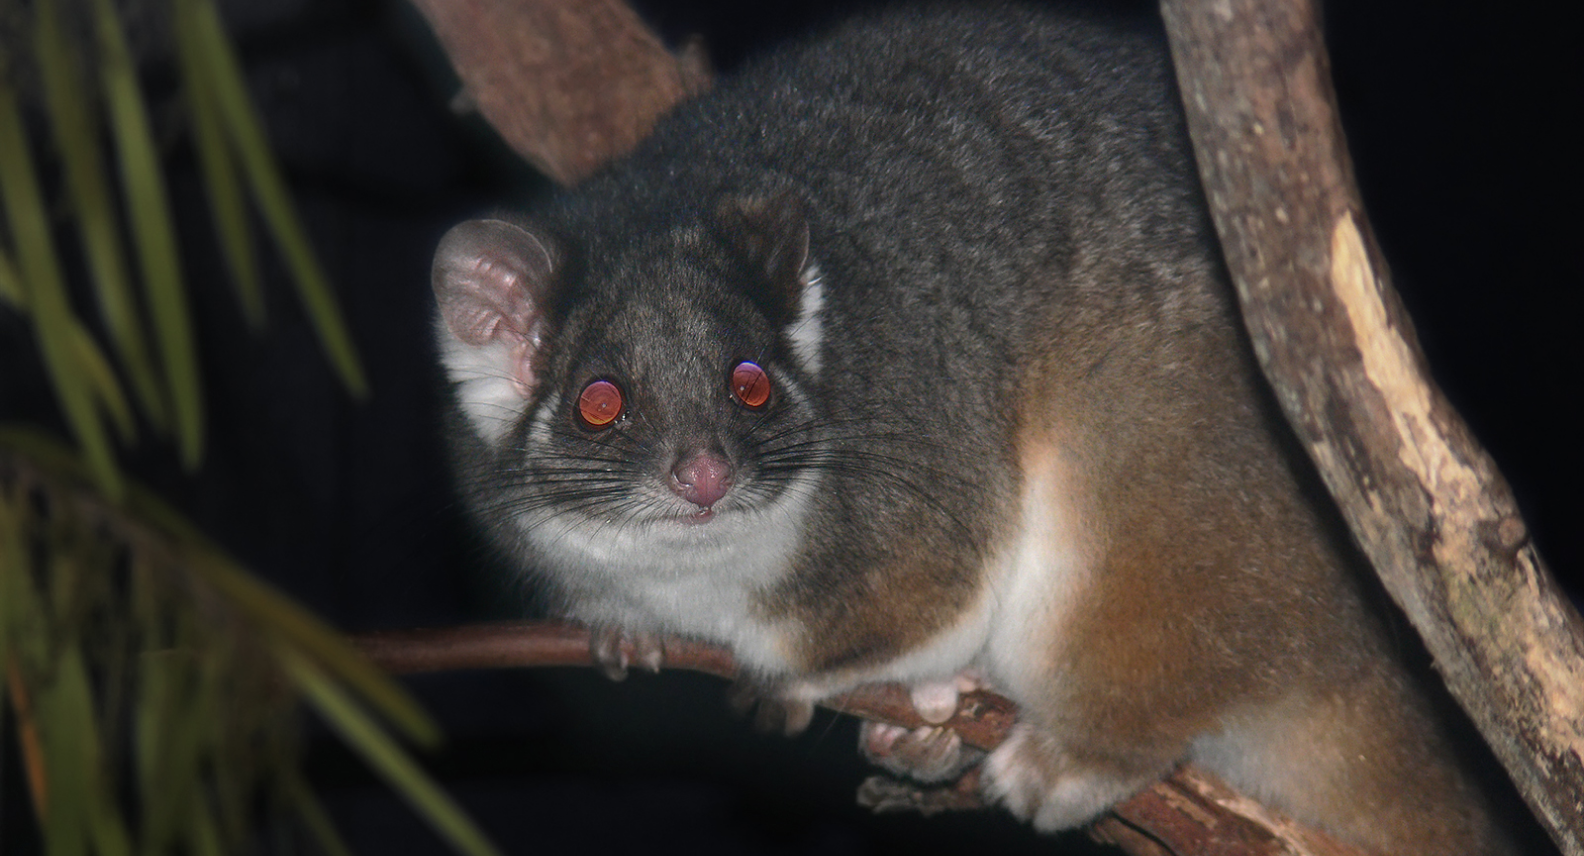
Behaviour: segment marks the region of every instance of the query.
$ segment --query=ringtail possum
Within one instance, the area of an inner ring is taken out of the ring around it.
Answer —
[[[719,642],[791,708],[868,681],[906,682],[922,706],[949,704],[966,679],[1012,698],[1021,712],[1012,736],[983,761],[983,792],[1044,831],[1079,826],[1187,760],[1333,834],[1391,856],[1508,853],[1437,711],[1407,667],[1353,551],[1313,487],[1253,362],[1200,190],[1162,37],[1127,24],[1034,8],[976,6],[880,11],[768,54],[665,119],[637,152],[530,216],[465,221],[443,237],[433,266],[440,354],[455,397],[452,437],[464,497],[516,565],[548,586],[563,613],[596,626],[606,660],[625,636],[653,656],[665,634]],[[913,735],[870,729],[865,742],[926,778],[949,775],[974,758],[952,742],[904,752]]]

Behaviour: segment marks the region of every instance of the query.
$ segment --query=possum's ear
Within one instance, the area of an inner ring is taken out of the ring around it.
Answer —
[[[755,275],[763,276],[769,304],[766,308],[772,316],[787,319],[798,314],[806,284],[805,274],[809,261],[809,230],[803,202],[792,191],[784,191],[762,198],[728,196],[718,203],[715,214],[717,224],[727,243]]]
[[[525,398],[531,394],[544,366],[543,341],[550,327],[546,306],[560,266],[554,240],[546,236],[500,220],[469,220],[447,231],[437,250],[432,271],[432,284],[445,328],[458,344],[496,352],[497,368],[512,380],[518,393]]]

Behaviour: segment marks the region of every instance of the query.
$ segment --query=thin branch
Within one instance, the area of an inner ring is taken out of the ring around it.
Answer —
[[[1239,794],[1203,770],[1188,766],[1115,808],[1093,826],[1094,836],[1141,856],[1369,856]],[[593,665],[587,629],[563,622],[480,625],[438,629],[377,632],[356,637],[353,642],[380,667],[395,673],[421,673],[464,669]],[[989,751],[1004,739],[1016,718],[1016,705],[998,694],[980,691],[964,694],[954,717],[946,723],[969,744]],[[913,709],[906,687],[896,684],[865,685],[821,703],[834,711],[910,728],[927,726]],[[737,669],[729,651],[691,640],[665,640],[665,666],[734,678]],[[959,791],[936,803],[961,809],[975,802]],[[635,661],[638,653],[629,647],[627,652]]]
[[[559,622],[476,625],[449,628],[368,633],[354,638],[355,644],[379,666],[394,674],[409,674],[466,669],[595,665],[589,649],[589,632],[581,626]],[[968,744],[989,750],[1000,743],[1011,726],[1015,708],[1009,701],[992,693],[966,693],[957,716],[949,723]],[[868,685],[824,701],[823,706],[869,719],[910,727],[927,725],[915,714],[906,688],[893,684]],[[665,643],[665,667],[701,672],[730,680],[735,678],[738,670],[730,651],[693,640],[669,639]],[[635,663],[638,658],[630,643],[623,642],[627,654]]]

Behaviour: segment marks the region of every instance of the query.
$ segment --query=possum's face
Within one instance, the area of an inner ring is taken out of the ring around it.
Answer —
[[[742,239],[745,218],[738,217],[729,229],[699,228],[659,237],[615,260],[574,264],[545,236],[502,221],[471,221],[449,232],[436,258],[434,283],[442,314],[441,349],[464,416],[490,453],[463,485],[490,524],[511,527],[532,545],[535,561],[547,573],[615,587],[645,586],[647,578],[699,574],[773,578],[796,549],[803,516],[819,480],[822,432],[807,385],[811,376],[809,326],[817,327],[818,294],[811,294],[800,242],[789,251],[776,235]],[[786,256],[764,263],[767,251]]]

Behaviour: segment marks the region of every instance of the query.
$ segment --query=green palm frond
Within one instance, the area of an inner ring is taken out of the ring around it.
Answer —
[[[26,707],[35,737],[19,734],[19,743],[45,760],[39,781],[31,784],[50,852],[114,854],[188,849],[197,852],[235,852],[247,838],[252,791],[268,790],[301,815],[305,828],[333,849],[343,847],[294,763],[293,740],[296,704],[306,702],[459,850],[474,856],[491,856],[497,851],[386,729],[392,728],[424,747],[438,744],[438,729],[398,684],[359,654],[341,635],[245,571],[150,491],[129,482],[123,502],[114,504],[93,488],[88,469],[68,447],[38,430],[0,428],[0,661],[28,703],[9,700],[19,722]],[[116,802],[121,777],[137,785],[137,805],[130,810]],[[126,749],[113,751],[102,736],[127,721]]]
[[[228,156],[211,156],[213,160],[238,162],[263,218],[285,260],[300,298],[332,363],[346,388],[359,398],[367,394],[367,380],[325,275],[316,257],[268,145],[263,125],[246,90],[241,68],[226,39],[215,6],[207,0],[175,0],[177,32],[184,41],[184,59],[205,83],[193,86],[188,96],[196,102],[195,111],[214,114],[229,146]],[[243,264],[241,259],[232,259],[233,269]],[[210,169],[221,169],[219,162]]]
[[[69,306],[64,278],[52,240],[36,170],[24,136],[21,110],[15,93],[7,81],[0,79],[0,204],[4,209],[17,259],[19,305],[33,320],[41,355],[64,414],[99,485],[111,498],[120,496],[123,482],[104,425],[99,421],[89,370],[81,364],[79,345],[83,337],[76,332],[80,324]],[[0,69],[7,65],[9,58],[0,52]]]
[[[6,743],[18,746],[48,854],[227,853],[243,848],[260,805],[286,806],[330,854],[347,852],[296,763],[296,722],[302,705],[314,709],[461,852],[482,856],[494,850],[447,796],[425,776],[396,735],[423,748],[438,744],[439,730],[402,688],[356,653],[337,632],[247,572],[169,506],[125,477],[116,450],[139,441],[139,426],[173,443],[184,468],[199,467],[204,451],[204,409],[189,297],[178,234],[136,64],[112,0],[38,0],[0,7],[0,25],[26,39],[0,39],[0,310],[26,318],[72,443],[33,429],[0,425],[0,695]],[[168,8],[191,129],[219,246],[233,276],[242,313],[256,331],[263,327],[265,302],[251,217],[256,216],[281,257],[332,366],[353,396],[366,395],[368,383],[326,276],[303,229],[211,0],[171,0]],[[90,298],[102,340],[73,307],[77,293]],[[83,283],[70,282],[66,271],[83,271]]]

